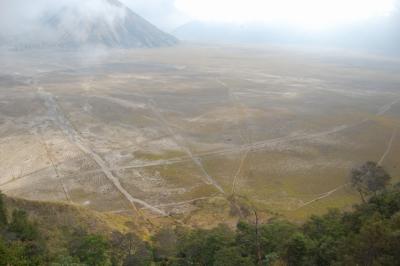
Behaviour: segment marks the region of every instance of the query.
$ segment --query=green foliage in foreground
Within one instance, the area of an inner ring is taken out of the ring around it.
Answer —
[[[153,236],[151,242],[145,242],[132,233],[124,234],[116,232],[109,236],[93,235],[77,228],[66,240],[63,254],[50,255],[46,242],[40,235],[40,227],[28,219],[27,214],[21,210],[14,210],[8,222],[5,207],[0,196],[0,265],[15,266],[23,265],[82,266],[131,265],[140,266],[150,265],[181,266],[192,265],[229,266],[288,265],[400,265],[398,257],[400,253],[400,185],[378,191],[365,203],[354,207],[352,212],[329,211],[326,215],[312,217],[304,224],[300,226],[281,219],[272,219],[268,223],[259,225],[256,231],[255,223],[239,222],[235,231],[223,225],[210,230],[181,228],[163,229]]]

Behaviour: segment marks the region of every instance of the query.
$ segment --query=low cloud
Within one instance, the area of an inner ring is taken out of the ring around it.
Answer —
[[[0,0],[0,36],[9,35],[16,35],[31,31],[38,26],[38,21],[48,14],[53,14],[65,6],[72,7],[76,9],[80,16],[92,17],[101,16],[111,20],[117,16],[123,15],[120,8],[110,8],[110,2],[119,3],[115,0],[33,0],[29,1],[23,0]],[[136,13],[142,16],[160,28],[168,30],[172,29],[186,21],[185,16],[177,11],[174,5],[174,0],[124,0],[119,1],[130,8]]]
[[[160,28],[169,31],[189,21],[190,19],[188,16],[176,8],[175,0],[120,0],[131,9]]]
[[[118,16],[124,16],[124,10],[109,3],[115,0],[87,0],[83,1],[77,0],[37,0],[33,1],[19,0],[2,0],[0,4],[0,35],[14,35],[23,34],[30,31],[35,28],[40,27],[40,21],[48,16],[56,14],[64,8],[69,8],[72,12],[77,12],[79,17],[86,18],[90,17],[94,18],[98,16],[111,20]],[[65,17],[66,21],[60,22],[63,23],[68,24],[68,17]]]

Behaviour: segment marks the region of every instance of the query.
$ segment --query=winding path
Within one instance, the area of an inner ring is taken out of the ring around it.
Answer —
[[[216,79],[218,83],[228,90],[229,97],[232,102],[236,107],[243,120],[243,124],[241,127],[238,122],[239,132],[240,136],[242,140],[242,145],[250,145],[250,148],[243,150],[243,154],[241,158],[240,163],[232,180],[232,184],[231,193],[234,195],[236,191],[237,184],[245,162],[249,154],[252,149],[252,136],[250,131],[249,126],[246,122],[247,118],[245,107],[241,102],[240,104],[238,97],[233,93],[231,88],[224,82],[220,79]],[[246,139],[245,134],[247,137]]]
[[[396,137],[398,131],[397,127],[393,132],[388,144],[386,151],[384,153],[378,163],[378,165],[381,165],[384,161],[387,156],[390,152],[392,148],[394,140]]]
[[[175,132],[160,112],[155,108],[155,104],[154,102],[150,100],[149,105],[152,111],[155,115],[165,127],[167,130],[173,137],[175,141],[181,148],[189,157],[200,170],[205,178],[205,183],[212,185],[223,194],[225,193],[222,187],[218,184],[214,178],[210,176],[204,167],[202,163],[198,157],[193,155],[193,154],[190,149],[188,149],[185,144],[184,146],[184,141],[183,137]]]
[[[139,199],[133,197],[128,191],[124,189],[117,177],[114,176],[114,175],[107,165],[107,163],[96,153],[92,149],[86,145],[78,133],[74,128],[66,117],[54,98],[51,94],[40,89],[39,94],[44,101],[46,106],[48,109],[48,113],[51,119],[63,132],[79,149],[90,157],[95,161],[107,178],[114,186],[131,204],[134,209],[137,210],[135,203],[142,205],[148,209],[154,212],[162,215],[166,215],[165,212]]]

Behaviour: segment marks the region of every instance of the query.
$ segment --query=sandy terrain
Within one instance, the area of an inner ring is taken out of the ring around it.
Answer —
[[[295,218],[322,212],[330,207],[347,208],[359,200],[348,185],[348,174],[351,168],[367,160],[373,160],[382,164],[396,180],[400,179],[399,157],[400,153],[400,61],[380,57],[333,52],[317,52],[270,48],[249,47],[183,46],[175,48],[147,50],[99,51],[91,53],[33,51],[27,52],[1,51],[0,80],[0,190],[9,195],[38,200],[65,201],[103,211],[129,211],[133,208],[156,215],[189,213],[199,208],[194,202],[216,198],[227,198],[233,193],[246,197],[260,208]]]

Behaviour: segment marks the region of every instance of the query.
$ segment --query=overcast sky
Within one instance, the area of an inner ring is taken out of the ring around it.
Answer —
[[[385,16],[389,14],[393,9],[396,0],[233,0],[121,0],[137,12],[158,25],[167,28],[171,28],[190,20],[196,20],[226,22],[235,22],[240,23],[245,22],[284,23],[291,24],[306,28],[322,28],[360,21],[374,17]]]
[[[44,10],[55,6],[59,6],[64,3],[77,3],[78,5],[85,6],[85,3],[90,3],[91,8],[96,5],[92,4],[97,1],[101,3],[101,0],[0,0],[0,30],[4,30],[21,26],[24,25],[18,25],[22,18],[27,18],[34,17]],[[159,27],[165,30],[172,30],[176,27],[183,24],[191,19],[178,10],[175,6],[175,0],[119,0],[122,2],[134,11]]]
[[[183,24],[191,20],[190,16],[176,8],[175,0],[119,0],[129,7],[134,11],[162,29],[170,31]]]
[[[163,29],[169,31],[191,20],[234,22],[240,23],[244,22],[287,23],[306,28],[322,28],[342,23],[343,24],[378,16],[386,16],[393,8],[394,2],[400,0],[120,0],[134,11]],[[22,16],[34,16],[38,11],[53,5],[58,5],[64,2],[74,2],[81,6],[86,6],[82,3],[91,3],[92,7],[97,0],[0,0],[0,28],[15,27],[15,21]]]

